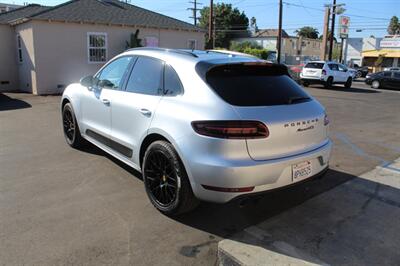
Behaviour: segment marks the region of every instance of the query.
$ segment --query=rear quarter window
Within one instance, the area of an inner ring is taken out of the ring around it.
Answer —
[[[307,93],[292,79],[288,76],[286,68],[283,70],[281,66],[277,67],[272,66],[258,65],[251,66],[247,65],[236,64],[232,65],[225,65],[212,68],[206,75],[206,81],[215,92],[224,100],[231,105],[242,106],[262,106],[281,105],[309,101],[310,99]]]

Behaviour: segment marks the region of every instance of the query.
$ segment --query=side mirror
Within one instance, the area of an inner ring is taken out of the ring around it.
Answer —
[[[98,86],[101,88],[110,87],[108,88],[113,88],[114,86],[114,84],[110,81],[106,79],[102,80],[101,79],[98,83]]]
[[[94,83],[95,79],[93,76],[90,75],[82,78],[81,77],[80,84],[83,86],[88,88],[93,86],[95,82]]]

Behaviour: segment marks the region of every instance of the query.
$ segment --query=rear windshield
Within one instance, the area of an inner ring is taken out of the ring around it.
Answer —
[[[212,68],[206,75],[206,81],[220,97],[231,105],[242,106],[265,106],[291,104],[302,102],[310,100],[309,96],[304,92],[300,86],[287,75],[287,70],[281,67],[277,67],[261,65],[255,65],[251,66],[237,64],[239,65],[225,65]]]
[[[311,63],[307,63],[305,67],[306,68],[322,69],[324,65],[324,63],[310,62]]]

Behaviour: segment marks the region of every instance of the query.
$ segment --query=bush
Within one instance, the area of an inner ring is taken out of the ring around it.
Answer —
[[[249,48],[245,48],[247,49],[244,49],[243,53],[249,54],[265,60],[269,59],[268,58],[268,51],[265,49]]]
[[[244,42],[240,43],[236,42],[232,42],[230,48],[230,50],[239,52],[244,53],[258,57],[267,61],[269,53],[268,50],[261,48],[263,47],[257,44],[258,43],[250,42]]]
[[[262,46],[261,46],[254,42],[247,41],[245,42],[232,42],[230,48],[230,50],[234,51],[243,52],[247,48],[258,49],[262,49]]]

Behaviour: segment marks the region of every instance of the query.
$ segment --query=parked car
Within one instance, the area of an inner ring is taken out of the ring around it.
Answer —
[[[301,73],[300,76],[302,83],[305,87],[311,84],[323,84],[327,88],[331,88],[333,84],[343,84],[347,88],[351,88],[353,77],[354,73],[350,71],[343,65],[335,62],[315,61],[311,61],[306,64]]]
[[[379,72],[372,74],[367,75],[365,80],[366,84],[371,85],[371,87],[376,89],[381,88],[383,88],[400,89],[400,71],[382,71],[384,72]]]
[[[400,71],[400,67],[387,67],[382,70],[384,71]]]
[[[63,128],[66,141],[71,147],[78,148],[87,140],[123,162],[142,173],[145,189],[152,204],[163,213],[172,215],[192,210],[200,200],[223,203],[238,197],[246,197],[252,194],[286,186],[323,174],[328,168],[332,143],[328,136],[328,119],[323,106],[291,79],[285,66],[242,55],[235,55],[216,52],[178,50],[155,48],[138,48],[129,50],[113,58],[94,75],[83,78],[80,83],[69,85],[63,93],[61,106]]]
[[[369,71],[367,66],[364,66],[360,67],[359,65],[355,64],[354,64],[353,68],[357,70],[356,77],[356,78],[365,77],[367,76],[365,75],[367,75]]]

